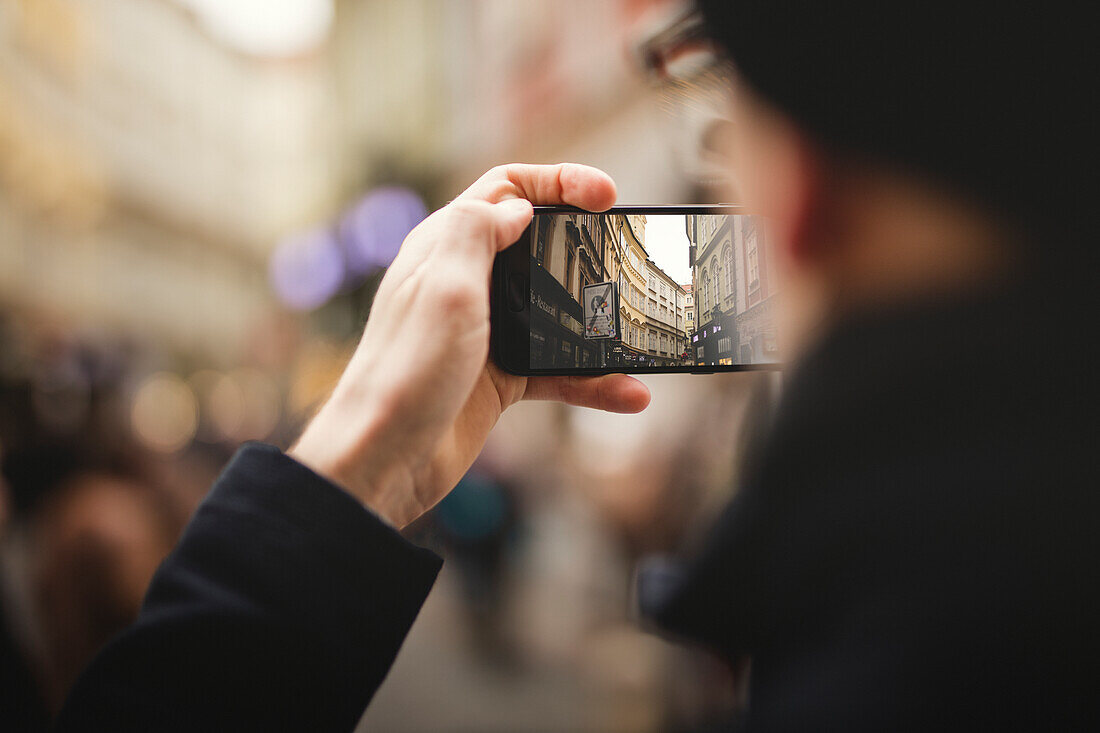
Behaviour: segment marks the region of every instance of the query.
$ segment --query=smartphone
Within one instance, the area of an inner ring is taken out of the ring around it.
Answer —
[[[532,222],[516,244],[496,256],[491,286],[491,339],[493,359],[503,370],[520,375],[596,375],[610,373],[704,373],[779,368],[780,358],[775,318],[778,286],[763,219],[734,206],[622,206],[597,214],[570,207],[536,207]]]

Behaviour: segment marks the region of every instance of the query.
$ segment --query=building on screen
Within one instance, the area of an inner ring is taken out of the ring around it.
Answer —
[[[749,216],[705,215],[688,219],[686,223],[692,267],[695,330],[691,337],[690,348],[697,366],[709,366],[773,362],[779,360],[774,322],[776,289],[771,256],[761,219]]]

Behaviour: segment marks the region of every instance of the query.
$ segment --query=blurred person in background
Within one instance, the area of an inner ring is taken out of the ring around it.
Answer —
[[[7,730],[46,730],[79,673],[110,639],[136,619],[147,584],[179,532],[180,521],[161,491],[152,484],[141,460],[142,452],[122,440],[123,430],[111,425],[107,407],[113,390],[108,380],[87,384],[83,409],[68,411],[64,420],[44,404],[43,379],[74,363],[95,364],[94,355],[77,351],[79,359],[58,358],[40,363],[36,383],[7,374],[0,378],[0,486],[8,514],[0,527],[0,622],[4,684],[0,687]],[[9,354],[20,348],[13,340],[3,339]]]
[[[748,729],[1070,728],[1094,726],[1097,598],[1096,469],[1090,428],[1095,405],[1093,378],[1081,344],[1094,325],[1092,223],[1083,199],[1092,169],[1094,114],[1069,82],[1084,72],[1087,22],[1070,11],[998,9],[985,15],[875,14],[834,7],[804,8],[795,23],[770,3],[706,3],[709,33],[728,49],[740,73],[732,138],[740,190],[750,208],[770,217],[786,280],[788,353],[797,352],[782,405],[708,546],[651,606],[664,628],[713,648],[731,661],[751,658]],[[411,234],[379,289],[362,342],[335,392],[289,454],[258,445],[245,447],[226,470],[151,585],[139,620],[97,658],[70,696],[61,729],[351,728],[380,683],[439,568],[439,560],[394,533],[439,501],[467,469],[502,409],[522,398],[546,398],[626,412],[645,408],[646,389],[628,377],[525,380],[504,375],[488,363],[487,278],[494,254],[517,238],[531,217],[530,203],[566,203],[601,211],[615,200],[611,180],[588,167],[511,167],[494,170]],[[396,366],[379,355],[396,350],[421,356]]]
[[[465,610],[468,615],[475,650],[483,661],[507,668],[515,664],[514,650],[504,631],[502,616],[507,598],[506,590],[510,546],[516,543],[519,532],[517,507],[513,489],[493,473],[475,464],[430,515],[431,527],[419,530],[426,536],[436,535],[442,542],[447,555],[458,569]]]

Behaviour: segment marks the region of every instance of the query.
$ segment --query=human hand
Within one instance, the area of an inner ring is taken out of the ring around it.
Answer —
[[[615,187],[608,175],[594,168],[573,164],[542,166],[517,164],[493,168],[453,201],[431,215],[409,234],[379,287],[361,342],[332,394],[289,454],[345,487],[373,511],[400,529],[442,500],[474,461],[503,410],[522,399],[554,400],[616,412],[630,413],[642,411],[650,401],[646,386],[625,374],[596,377],[522,377],[506,374],[489,361],[490,276],[495,255],[518,239],[532,218],[532,204],[568,204],[592,211],[604,211],[615,202]]]

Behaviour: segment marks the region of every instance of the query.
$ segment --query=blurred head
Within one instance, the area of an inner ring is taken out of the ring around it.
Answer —
[[[805,3],[794,14],[784,3],[700,0],[709,33],[728,53],[736,68],[733,123],[727,139],[740,200],[771,219],[773,240],[784,276],[787,349],[796,353],[815,331],[848,312],[974,289],[1012,276],[1040,260],[1071,262],[1083,256],[1094,231],[1085,200],[1095,168],[1095,144],[1088,140],[1097,118],[1085,90],[1074,88],[1092,52],[1080,11],[1043,5],[1041,10],[1003,6],[938,13],[928,6]]]

